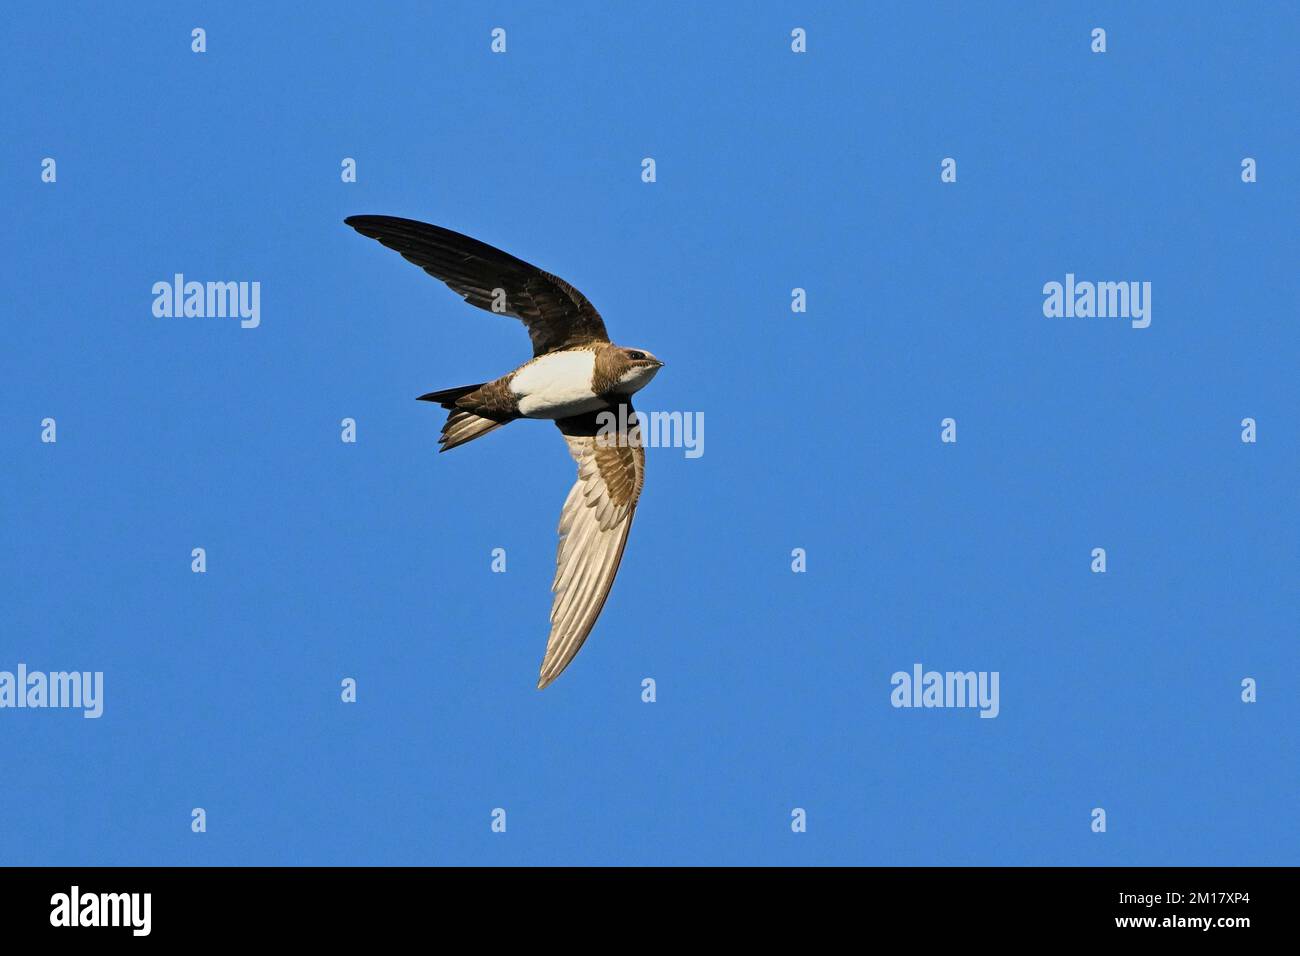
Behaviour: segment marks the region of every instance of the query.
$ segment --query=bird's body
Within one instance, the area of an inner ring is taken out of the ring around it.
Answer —
[[[645,458],[629,397],[650,382],[663,363],[647,352],[611,344],[599,314],[580,292],[559,278],[481,242],[443,228],[411,220],[382,216],[353,216],[345,223],[396,251],[462,295],[469,304],[522,319],[534,345],[534,358],[493,381],[427,393],[419,398],[437,403],[450,412],[440,438],[441,452],[457,447],[521,418],[554,420],[580,470],[562,510],[550,634],[538,684],[544,688],[561,673],[581,647],[602,609],[619,566],[644,479]]]
[[[596,354],[594,347],[580,346],[573,349],[550,353],[534,359],[509,374],[509,387],[522,416],[545,419],[564,418],[605,407],[606,401],[596,390],[595,376]]]
[[[488,416],[558,420],[613,407],[649,382],[661,364],[654,358],[629,359],[624,349],[608,343],[593,343],[538,356],[498,379],[482,384],[463,394],[456,389],[432,393],[420,399],[444,403],[450,392],[456,392],[454,407]]]

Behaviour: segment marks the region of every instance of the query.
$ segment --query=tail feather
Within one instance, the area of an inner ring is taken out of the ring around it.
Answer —
[[[443,427],[440,439],[440,452],[444,452],[488,433],[506,424],[509,420],[499,420],[483,417],[469,411],[459,409],[452,411]]]
[[[512,418],[479,414],[472,399],[464,404],[470,407],[460,407],[457,402],[481,388],[486,382],[473,385],[463,386],[428,393],[418,398],[423,401],[435,402],[451,412],[444,424],[440,438],[440,452],[459,446],[488,433],[508,423]]]
[[[449,409],[455,408],[457,400],[483,387],[486,383],[478,383],[478,384],[463,386],[432,392],[419,396],[418,400],[438,403],[443,407]]]

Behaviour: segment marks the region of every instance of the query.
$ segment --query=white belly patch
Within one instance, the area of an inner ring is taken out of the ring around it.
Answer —
[[[520,371],[511,379],[510,388],[516,398],[519,412],[527,417],[556,419],[603,407],[605,403],[593,393],[591,387],[595,358],[594,352],[584,351],[555,353],[543,356]]]

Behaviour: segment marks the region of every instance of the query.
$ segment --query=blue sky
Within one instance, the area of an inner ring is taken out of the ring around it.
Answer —
[[[1297,232],[1295,61],[1300,15],[1275,5],[785,4],[352,4],[223,6],[155,4],[16,9],[0,46],[6,68],[2,191],[9,222],[0,380],[0,580],[4,584],[0,669],[104,671],[104,717],[57,710],[0,710],[0,864],[1295,864],[1296,828]],[[483,313],[341,222],[357,212],[410,216],[471,234],[563,276],[592,298],[617,342],[650,349],[669,363],[637,405],[705,414],[705,455],[656,448],[621,575],[591,640],[555,686],[533,689],[546,638],[557,516],[575,470],[553,426],[527,421],[439,457],[440,412],[414,396],[502,374],[530,354],[519,324]],[[1000,673],[1000,713],[890,707],[891,674],[924,667]],[[180,272],[192,279],[261,282],[261,322],[153,317],[151,286]],[[1044,317],[1042,287],[1065,278],[1152,282],[1152,323]],[[807,29],[808,53],[790,52],[791,28]],[[1107,53],[1089,52],[1092,28],[1107,29]],[[1092,548],[1107,549],[1107,573],[1089,572]],[[942,158],[957,159],[958,182],[940,183]],[[491,549],[507,549],[508,573],[491,573]],[[1241,182],[1241,158],[1257,159],[1258,183]],[[1258,703],[1240,701],[1242,678],[1258,680]],[[944,417],[957,419],[957,444],[939,442]],[[342,678],[358,680],[357,703],[340,702]],[[340,182],[342,158],[357,159],[358,182]],[[190,572],[192,548],[207,549],[207,573]],[[791,573],[791,549],[807,549],[807,573]],[[357,420],[357,443],[339,441],[342,418]],[[57,419],[57,444],[40,442],[43,418]],[[507,29],[507,54],[488,50],[496,26]],[[1257,443],[1239,440],[1244,416],[1258,421]],[[808,312],[791,312],[792,288],[807,289]],[[207,53],[190,51],[193,27],[207,29]],[[207,833],[190,832],[193,807],[207,810]],[[1090,831],[1092,808],[1107,810],[1107,833]],[[495,807],[507,809],[507,833],[490,832]],[[57,182],[41,182],[42,158],[57,160]],[[656,159],[657,182],[641,182],[642,158]]]

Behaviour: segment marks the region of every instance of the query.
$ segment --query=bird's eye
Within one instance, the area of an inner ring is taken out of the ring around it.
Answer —
[[[627,352],[628,357],[633,360],[644,360],[646,357],[644,352],[633,350]]]

